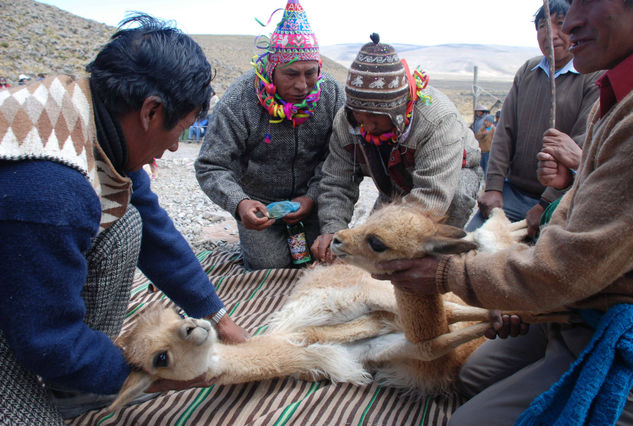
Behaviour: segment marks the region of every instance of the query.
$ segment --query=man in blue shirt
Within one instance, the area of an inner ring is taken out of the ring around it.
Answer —
[[[112,343],[120,331],[136,266],[190,316],[212,318],[221,338],[229,342],[243,342],[248,335],[230,319],[201,265],[150,189],[149,178],[141,167],[167,150],[176,151],[180,134],[199,117],[206,115],[209,102],[211,69],[200,47],[182,32],[144,14],[129,18],[87,68],[91,79],[77,80],[69,76],[54,76],[33,84],[0,92],[0,323],[0,414],[13,424],[63,424],[59,407],[67,407],[61,414],[69,418],[92,406],[86,400],[108,405],[103,395],[116,394],[130,371],[121,350]],[[151,392],[208,384],[201,381],[188,383],[172,382],[152,385]],[[122,28],[129,24],[139,24],[133,28]],[[78,408],[72,401],[82,401]]]

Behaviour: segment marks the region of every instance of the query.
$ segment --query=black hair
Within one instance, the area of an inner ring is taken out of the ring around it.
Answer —
[[[160,98],[165,110],[165,129],[172,129],[177,122],[195,110],[199,110],[198,117],[206,116],[211,95],[211,67],[199,45],[188,36],[168,23],[139,12],[134,12],[119,24],[118,30],[85,69],[91,74],[92,85],[109,110],[116,114],[123,114],[140,109],[147,97],[156,96]],[[130,24],[140,24],[133,28],[123,28]]]
[[[569,1],[565,0],[549,0],[549,15],[559,15],[565,17],[570,7]],[[541,6],[535,15],[534,22],[536,29],[538,30],[539,21],[545,18],[544,7],[545,6]]]
[[[358,123],[353,115],[353,110],[346,105],[344,108],[345,108],[345,113],[349,124],[354,128],[359,127],[359,123]]]

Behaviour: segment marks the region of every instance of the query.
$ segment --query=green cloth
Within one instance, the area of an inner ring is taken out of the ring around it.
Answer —
[[[550,203],[541,216],[540,221],[540,226],[542,226],[548,223],[549,222],[554,211],[558,205],[560,201],[560,198]]]

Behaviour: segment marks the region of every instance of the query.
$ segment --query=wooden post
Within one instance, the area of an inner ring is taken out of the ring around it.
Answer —
[[[548,47],[547,55],[549,64],[549,72],[551,96],[550,119],[550,128],[555,128],[556,122],[556,99],[555,76],[555,62],[553,42],[553,35],[550,12],[549,0],[543,0],[544,16],[546,24]]]
[[[479,91],[478,84],[478,66],[475,65],[473,69],[474,76],[473,77],[473,86],[472,90],[473,98],[473,124],[477,116],[476,115],[475,108],[477,107]]]

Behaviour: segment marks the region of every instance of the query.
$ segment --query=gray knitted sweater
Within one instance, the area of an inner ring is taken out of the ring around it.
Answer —
[[[249,71],[237,79],[229,88],[215,107],[210,118],[208,130],[195,165],[196,175],[202,189],[212,201],[236,217],[238,203],[245,199],[254,199],[266,204],[275,201],[286,200],[305,195],[317,201],[321,168],[328,151],[328,143],[335,115],[344,103],[344,91],[332,76],[324,74],[320,98],[313,116],[304,123],[293,128],[292,122],[285,120],[280,123],[269,123],[271,117],[258,101],[255,90],[255,71]],[[264,136],[270,133],[271,143],[266,143]]]
[[[419,201],[429,210],[438,215],[447,215],[449,224],[463,227],[474,207],[482,173],[479,166],[480,150],[472,132],[466,125],[452,102],[442,92],[429,86],[423,91],[434,99],[431,105],[425,105],[421,102],[416,103],[411,124],[390,156],[412,157],[403,173],[411,188],[399,191]],[[341,109],[335,118],[334,129],[330,143],[330,153],[322,169],[321,192],[319,198],[319,219],[322,233],[332,233],[347,227],[351,220],[355,204],[359,195],[359,183],[363,176],[371,176],[380,190],[381,186],[367,161],[355,146],[368,145],[362,138],[357,128],[353,128],[348,121],[345,109]],[[393,194],[381,194],[388,199]]]

